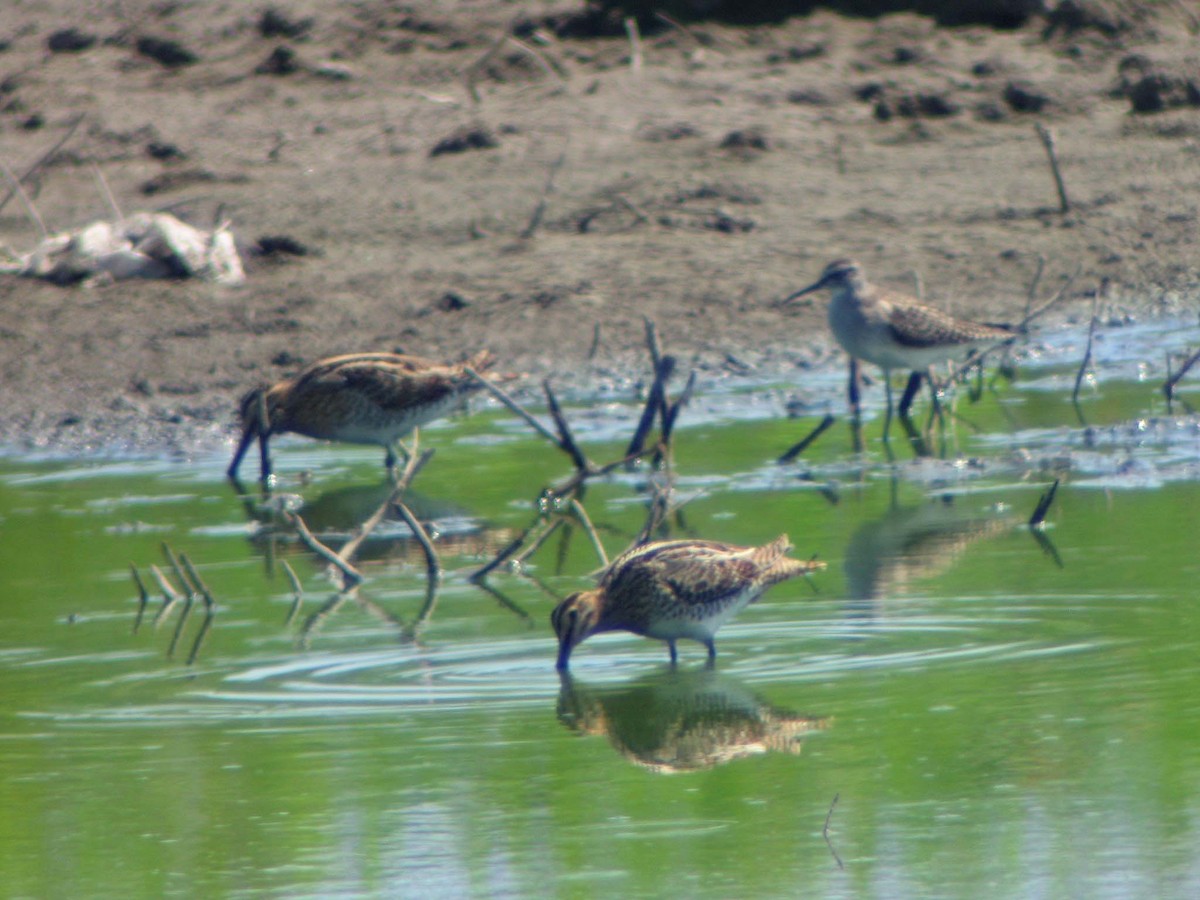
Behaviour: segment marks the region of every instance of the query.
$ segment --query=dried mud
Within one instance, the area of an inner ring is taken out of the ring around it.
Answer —
[[[780,310],[775,301],[812,279],[834,255],[858,256],[874,278],[966,315],[998,321],[1018,316],[1040,256],[1045,258],[1044,297],[1080,267],[1067,304],[1085,304],[1103,282],[1106,315],[1195,312],[1200,107],[1192,106],[1195,38],[1180,4],[1129,28],[1053,28],[1036,18],[1019,30],[943,26],[912,14],[856,20],[821,11],[769,25],[737,27],[709,22],[645,33],[637,60],[626,37],[556,36],[546,22],[570,6],[533,3],[288,3],[285,15],[238,3],[93,4],[85,18],[66,0],[7,4],[0,28],[0,161],[23,174],[83,115],[77,132],[28,183],[35,207],[50,230],[69,228],[110,214],[94,172],[100,171],[123,210],[168,209],[200,225],[228,215],[248,257],[249,282],[239,290],[186,281],[56,286],[0,278],[0,448],[68,453],[207,452],[229,441],[237,396],[323,355],[381,348],[455,360],[486,346],[511,370],[550,375],[576,393],[601,384],[625,390],[645,374],[641,317],[654,317],[669,350],[713,380],[769,374],[802,385],[806,369],[836,360],[820,305]],[[39,235],[14,198],[0,212],[0,243],[22,251]],[[1053,130],[1071,208],[1063,214],[1035,123]]]

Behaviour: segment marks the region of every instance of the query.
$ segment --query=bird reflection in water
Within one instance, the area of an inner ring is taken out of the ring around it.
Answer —
[[[894,504],[880,517],[862,524],[851,536],[844,553],[847,594],[851,607],[867,616],[875,614],[877,600],[908,594],[916,582],[937,576],[950,569],[974,544],[1012,531],[1017,523],[1013,517],[998,512],[994,514],[967,513],[955,505],[951,496],[907,506]]]
[[[671,669],[662,670],[633,684],[594,690],[581,684],[566,673],[561,673],[561,688],[557,704],[557,717],[565,726],[583,735],[605,735],[620,754],[639,767],[665,774],[704,770],[741,758],[772,752],[800,754],[802,736],[828,728],[829,718],[798,715],[771,706],[736,681],[711,669]]]
[[[281,518],[279,511],[283,507],[300,514],[310,531],[324,543],[336,548],[351,539],[393,492],[389,484],[357,484],[325,492],[310,500],[293,495],[277,495],[279,501],[266,504],[252,503],[249,495],[242,495],[248,513],[260,526],[250,539],[262,551],[270,564],[278,552],[280,543],[299,552],[304,545],[295,540],[295,529]],[[511,529],[489,528],[467,509],[445,499],[407,490],[403,495],[404,503],[431,534],[435,532],[439,554],[445,556],[480,556],[492,553],[511,539]],[[423,564],[423,551],[396,510],[391,508],[356,553],[357,565]]]

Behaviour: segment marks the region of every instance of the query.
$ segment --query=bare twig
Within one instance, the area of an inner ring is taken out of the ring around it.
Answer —
[[[149,566],[151,572],[163,593],[163,605],[155,616],[153,624],[156,628],[175,605],[183,599],[183,595],[179,593],[162,572],[155,564]]]
[[[550,385],[550,381],[548,377],[543,382],[543,388],[547,401],[549,411],[556,425],[559,435],[558,444],[571,458],[576,468],[581,471],[589,471],[593,466],[577,445]]]
[[[836,793],[831,803],[823,826],[822,833],[824,839],[840,870],[844,870],[844,865],[842,860],[833,845],[829,836],[829,828],[834,810],[839,800],[840,793]]]
[[[476,83],[480,74],[497,54],[508,38],[507,33],[502,33],[489,47],[484,54],[467,68],[464,74],[464,81],[467,89],[473,101],[478,105],[481,101],[481,97],[476,87]]]
[[[361,523],[355,534],[337,551],[337,557],[348,563],[354,556],[363,542],[368,538],[383,520],[400,491],[397,489],[392,491],[389,495],[371,515]]]
[[[302,603],[303,593],[302,585],[291,566],[286,560],[282,560],[281,563],[290,582],[293,590],[293,601],[291,605],[285,622],[285,626],[289,626],[293,623]]]
[[[636,457],[644,448],[646,439],[652,429],[656,416],[660,416],[666,407],[665,394],[665,384],[674,372],[675,361],[672,356],[659,357],[652,345],[651,352],[655,367],[655,375],[640,419],[626,451],[626,455]],[[647,320],[649,329],[653,325]]]
[[[542,192],[526,227],[520,234],[520,238],[526,240],[532,238],[541,224],[545,211],[549,195],[553,193],[555,189],[554,181],[557,174],[565,162],[567,154],[563,151],[550,166]]]
[[[1070,211],[1070,204],[1058,162],[1055,143],[1055,138],[1053,132],[1040,123],[1036,123],[1035,128],[1048,157],[1055,183],[1060,203],[1060,210],[1064,215]]]
[[[514,563],[517,567],[521,566],[536,554],[547,541],[564,526],[565,520],[559,516],[551,520],[547,519],[541,519],[542,528],[519,555],[514,559]]]
[[[493,571],[501,565],[520,549],[533,526],[532,526],[495,554],[493,558],[485,565],[471,574],[468,580],[475,583],[480,583]]]
[[[593,360],[598,352],[601,340],[601,323],[598,319],[594,324],[592,341],[587,352],[586,359],[589,361]]]
[[[1057,478],[1041,497],[1028,523],[1030,528],[1040,530],[1044,525],[1044,521],[1048,511],[1053,502],[1060,482]]]
[[[1023,321],[1028,321],[1037,290],[1044,272],[1046,261],[1044,254],[1039,254],[1037,260],[1037,267],[1028,289],[1026,303],[1023,316]]]
[[[790,448],[778,458],[777,464],[785,464],[791,462],[799,456],[829,428],[835,423],[835,417],[831,414],[826,414],[818,425],[804,438]]]
[[[1057,292],[1048,301],[1025,316],[1017,327],[1017,331],[1022,333],[1026,332],[1030,323],[1044,314],[1061,300],[1083,270],[1081,263],[1072,274],[1063,284]]]
[[[465,372],[482,383],[486,389],[511,411],[526,422],[532,428],[552,443],[561,448],[560,439],[552,432],[538,421],[508,394],[502,389],[491,381],[487,379],[468,366],[463,368]]]
[[[365,579],[361,573],[331,549],[316,538],[311,532],[300,516],[292,512],[285,511],[283,515],[286,521],[294,527],[301,540],[314,552],[343,573],[346,586],[352,587],[361,584]]]
[[[1091,361],[1094,336],[1097,323],[1097,310],[1099,298],[1099,291],[1093,298],[1092,309],[1087,338],[1085,353],[1076,376],[1072,393],[1072,403],[1078,408],[1078,394],[1087,369]]]
[[[98,164],[92,161],[91,168],[93,176],[101,195],[105,200],[115,221],[119,222],[123,220],[124,216],[110,187]]]
[[[28,215],[37,228],[43,240],[49,234],[44,222],[38,213],[32,201],[19,181],[6,164],[0,162],[0,170],[10,185],[10,193],[16,194],[20,199]]]
[[[413,636],[431,617],[435,607],[438,590],[441,582],[442,572],[440,561],[427,532],[405,504],[397,499],[394,505],[424,551],[427,568],[427,589],[425,602],[415,621],[407,632]]]
[[[1184,376],[1200,359],[1200,351],[1199,349],[1183,362],[1180,368],[1173,375],[1168,371],[1168,377],[1165,382],[1162,389],[1168,401],[1173,400],[1176,386]]]
[[[570,507],[575,516],[583,527],[591,542],[593,547],[603,566],[607,568],[609,561],[602,543],[584,507],[575,497],[570,500]]]
[[[149,597],[145,586],[140,574],[137,569],[135,564],[131,562],[130,567],[131,573],[139,592],[139,602],[132,633],[136,635],[142,622]]]
[[[697,381],[697,371],[691,370],[684,389],[668,409],[663,426],[662,442],[669,446],[671,442],[674,428],[682,408],[689,403],[694,394]]]
[[[64,135],[23,173],[10,188],[9,192],[0,202],[0,212],[4,209],[14,196],[21,192],[20,186],[29,181],[40,169],[49,164],[57,153],[72,137],[84,120],[85,115],[79,112],[70,123]],[[43,234],[47,233],[42,226]]]

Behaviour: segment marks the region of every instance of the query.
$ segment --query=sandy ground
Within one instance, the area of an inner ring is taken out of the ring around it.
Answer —
[[[110,215],[94,171],[101,171],[123,211],[166,208],[206,226],[222,208],[247,253],[248,283],[236,289],[189,281],[56,285],[0,276],[0,448],[68,453],[208,451],[230,441],[235,401],[245,390],[328,354],[382,348],[453,360],[488,346],[506,369],[553,375],[568,388],[634,381],[643,374],[642,316],[655,318],[668,349],[709,377],[773,373],[803,384],[805,368],[835,359],[821,304],[780,310],[777,300],[809,282],[833,256],[856,255],[875,279],[963,314],[996,321],[1018,317],[1040,255],[1045,258],[1042,297],[1081,267],[1067,303],[1080,316],[1105,278],[1104,314],[1195,311],[1200,107],[1188,105],[1186,71],[1199,72],[1184,4],[1115,33],[1086,24],[1074,31],[1037,18],[1018,31],[942,27],[912,14],[853,20],[822,11],[767,26],[737,27],[708,22],[643,34],[639,64],[626,37],[556,36],[545,19],[578,7],[563,3],[448,0],[435,4],[289,2],[281,33],[264,36],[262,8],[234,2],[116,3],[16,0],[0,13],[0,160],[20,176],[83,117],[81,126],[27,185],[40,216],[53,232]],[[15,198],[0,211],[0,244],[26,252],[40,236]],[[1035,122],[1053,130],[1072,210],[1063,215]],[[1130,86],[1156,72],[1164,111],[1133,112]],[[145,52],[145,36],[177,42],[195,61],[171,66]],[[250,253],[261,238],[283,235],[301,244],[307,255]]]

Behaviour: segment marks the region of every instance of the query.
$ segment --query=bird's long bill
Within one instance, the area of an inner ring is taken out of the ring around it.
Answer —
[[[781,301],[781,305],[786,305],[795,301],[799,298],[815,291],[823,287],[825,282],[823,278],[812,284],[793,293]]]
[[[567,673],[569,665],[569,658],[576,643],[571,633],[565,633],[560,638],[559,647],[559,651],[556,663],[556,669],[561,673]]]

